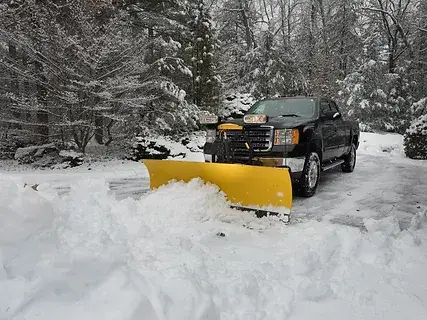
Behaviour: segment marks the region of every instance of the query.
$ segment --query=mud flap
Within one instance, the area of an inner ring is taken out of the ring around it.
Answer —
[[[235,164],[213,163],[168,160],[142,160],[149,172],[150,180],[150,188],[155,189],[174,180],[188,182],[195,178],[201,178],[204,182],[208,182],[216,185],[222,190],[233,207],[245,210],[253,210],[264,215],[284,215],[289,221],[289,216],[292,205],[292,185],[288,168],[280,168]]]

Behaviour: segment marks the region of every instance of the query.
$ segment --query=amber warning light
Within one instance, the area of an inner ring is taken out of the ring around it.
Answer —
[[[266,123],[267,121],[267,116],[265,115],[256,115],[252,114],[250,115],[245,115],[244,118],[244,122],[249,124],[253,124]]]

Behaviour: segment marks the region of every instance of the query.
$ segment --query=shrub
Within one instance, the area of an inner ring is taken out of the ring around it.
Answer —
[[[410,126],[406,131],[404,139],[404,147],[405,153],[409,158],[414,159],[427,159],[427,114],[426,114],[419,117],[412,122]]]

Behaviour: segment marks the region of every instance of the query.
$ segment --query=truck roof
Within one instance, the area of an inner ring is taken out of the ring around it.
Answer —
[[[273,100],[290,99],[318,99],[325,98],[327,97],[319,96],[303,96],[297,95],[299,96],[286,96],[272,97],[261,99],[264,100]]]

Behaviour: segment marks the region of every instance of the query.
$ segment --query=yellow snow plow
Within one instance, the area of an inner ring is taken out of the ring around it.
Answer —
[[[146,159],[142,161],[146,166],[149,172],[150,180],[150,188],[154,189],[167,184],[173,181],[181,181],[188,182],[195,178],[200,178],[205,182],[217,185],[225,194],[232,207],[244,210],[254,210],[259,218],[268,214],[283,216],[285,222],[289,222],[290,212],[292,205],[292,189],[291,180],[288,168],[282,168],[241,164],[198,162],[167,160],[148,160]]]

